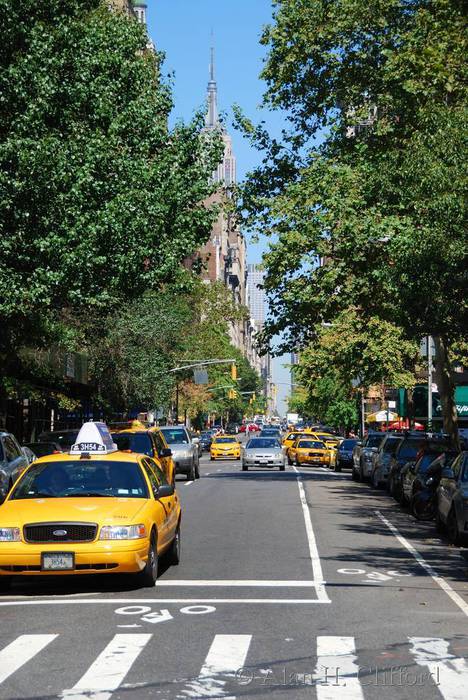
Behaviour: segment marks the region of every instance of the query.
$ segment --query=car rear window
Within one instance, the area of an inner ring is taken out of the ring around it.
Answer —
[[[166,440],[168,444],[174,444],[181,443],[188,444],[189,442],[186,431],[183,429],[178,429],[176,428],[172,429],[168,428],[164,428],[162,431]]]
[[[357,440],[351,439],[349,440],[345,440],[341,443],[340,448],[340,450],[352,450],[355,446],[357,442]]]
[[[413,459],[424,445],[426,440],[416,439],[405,439],[401,444],[399,450],[398,448],[397,456],[402,459],[409,460]]]
[[[324,443],[320,441],[308,440],[300,440],[298,443],[298,448],[321,449],[326,449],[326,447]]]
[[[144,454],[151,457],[154,455],[154,449],[150,438],[147,433],[111,433],[112,438],[119,450],[130,450],[135,453]]]
[[[395,438],[391,439],[388,439],[383,448],[383,451],[386,453],[394,454],[396,451],[401,441],[401,439]]]

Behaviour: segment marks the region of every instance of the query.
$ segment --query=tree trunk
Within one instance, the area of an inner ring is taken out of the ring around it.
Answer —
[[[455,385],[452,379],[452,370],[448,355],[448,348],[445,339],[440,336],[434,336],[434,342],[436,351],[434,361],[434,372],[440,399],[442,411],[444,432],[450,435],[456,445],[459,447],[458,426],[458,420],[454,396],[455,392]]]

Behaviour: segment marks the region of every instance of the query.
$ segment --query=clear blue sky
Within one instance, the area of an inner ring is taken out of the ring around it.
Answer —
[[[238,103],[247,115],[256,122],[264,119],[270,132],[277,134],[282,127],[283,115],[259,109],[265,87],[259,76],[266,51],[259,41],[263,26],[271,21],[272,9],[270,0],[148,0],[148,16],[149,32],[158,50],[165,51],[166,58],[163,68],[163,74],[172,74],[174,102],[173,119],[189,120],[193,114],[205,105],[212,31],[216,57],[216,77],[218,84],[219,108],[226,116],[227,126],[233,139],[239,180],[260,161],[260,156],[232,127],[232,105]],[[289,361],[288,357],[275,359],[273,363],[273,379],[278,383],[279,409],[284,411],[284,397],[288,393],[289,371],[283,368],[282,364]],[[267,241],[253,245],[247,235],[249,262],[259,262]]]

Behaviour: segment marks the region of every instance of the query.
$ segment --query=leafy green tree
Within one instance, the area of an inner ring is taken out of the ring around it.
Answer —
[[[242,128],[265,152],[264,161],[245,186],[243,206],[249,210],[251,220],[276,237],[266,258],[266,288],[274,304],[275,315],[266,326],[265,343],[282,331],[286,347],[317,342],[317,325],[335,322],[350,310],[360,318],[361,338],[347,366],[351,375],[359,373],[367,354],[375,374],[381,374],[380,359],[373,351],[372,325],[386,324],[401,336],[393,348],[397,366],[411,370],[405,343],[415,343],[425,334],[435,335],[437,348],[436,379],[441,393],[445,430],[457,434],[449,351],[466,330],[466,59],[466,34],[463,4],[457,0],[419,0],[409,3],[398,0],[370,4],[362,0],[276,0],[274,23],[265,29],[262,41],[270,49],[263,76],[267,82],[266,105],[288,110],[291,127],[282,144],[268,139],[268,135],[239,115]]]
[[[47,2],[0,0],[1,45],[0,50],[0,313],[0,350],[3,372],[19,375],[18,344],[46,346],[53,341],[70,342],[63,312],[105,312],[177,278],[180,262],[208,239],[214,212],[203,203],[212,190],[209,177],[222,153],[221,139],[204,136],[201,116],[188,125],[179,124],[170,132],[167,119],[172,106],[170,90],[160,79],[161,55],[148,51],[146,33],[138,22],[110,9],[102,0],[51,0]]]

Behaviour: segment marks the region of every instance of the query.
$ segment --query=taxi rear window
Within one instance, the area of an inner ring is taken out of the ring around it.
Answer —
[[[130,450],[135,453],[144,454],[151,457],[154,455],[154,452],[151,439],[147,433],[111,433],[113,441],[117,446],[119,450]]]
[[[320,441],[306,440],[300,440],[298,443],[298,448],[303,448],[326,449],[326,447],[324,443]]]
[[[95,460],[72,460],[74,461],[48,462],[33,465],[26,471],[11,495],[9,500],[44,498],[90,497],[105,497],[148,498],[148,492],[145,480],[138,464],[130,462]]]

